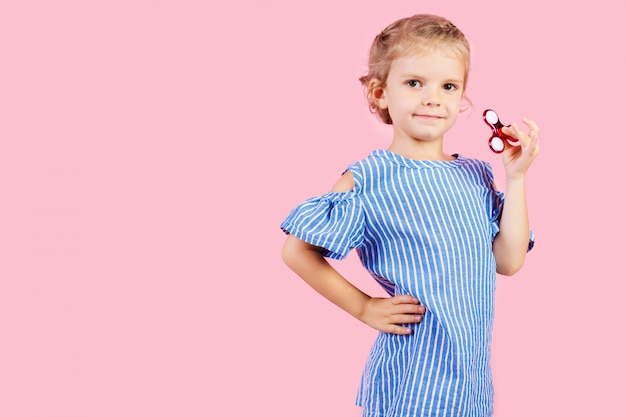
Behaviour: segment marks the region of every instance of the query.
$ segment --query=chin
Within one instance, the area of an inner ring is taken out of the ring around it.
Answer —
[[[438,141],[443,139],[443,135],[422,134],[422,135],[418,134],[411,136],[416,140],[426,142],[433,142]]]

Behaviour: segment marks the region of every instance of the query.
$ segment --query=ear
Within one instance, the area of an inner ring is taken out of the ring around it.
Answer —
[[[375,103],[378,108],[382,109],[386,109],[388,106],[386,100],[386,85],[376,78],[372,78],[368,84],[368,89],[370,92],[370,96],[373,103]]]
[[[464,112],[474,107],[472,102],[464,93],[461,99],[461,105],[460,112]]]

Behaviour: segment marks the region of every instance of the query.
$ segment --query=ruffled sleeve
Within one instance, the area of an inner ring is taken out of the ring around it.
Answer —
[[[285,233],[290,234],[308,243],[322,248],[324,256],[334,259],[344,259],[351,249],[359,247],[363,243],[364,214],[360,199],[353,190],[347,192],[331,192],[318,197],[311,198],[298,205],[281,224],[281,228]]]

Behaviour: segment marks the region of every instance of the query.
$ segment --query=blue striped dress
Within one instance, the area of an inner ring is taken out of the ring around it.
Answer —
[[[348,192],[330,193],[307,200],[295,208],[281,225],[282,230],[321,248],[326,257],[343,259],[351,249],[355,249],[363,265],[389,295],[411,294],[428,308],[421,323],[410,325],[414,332],[410,335],[379,334],[368,357],[357,397],[357,404],[363,407],[363,417],[483,417],[492,415],[494,395],[490,365],[490,348],[494,315],[495,269],[492,242],[498,231],[498,222],[504,196],[494,188],[493,173],[488,163],[459,156],[453,161],[411,160],[386,150],[377,150],[348,168],[354,177],[354,189]]]

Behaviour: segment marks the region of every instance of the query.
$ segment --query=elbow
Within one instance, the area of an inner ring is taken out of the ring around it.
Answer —
[[[499,233],[493,243],[493,252],[496,263],[496,272],[501,275],[508,276],[514,275],[521,270],[526,258],[528,241],[522,241],[512,244],[502,239]]]
[[[298,263],[300,263],[309,245],[292,235],[288,235],[283,245],[281,252],[281,257],[283,261],[290,269],[294,270]]]
[[[292,240],[288,238],[283,245],[281,251],[281,257],[284,263],[291,268],[294,258],[294,251],[293,246],[290,241]]]
[[[504,276],[512,276],[516,274],[521,268],[521,267],[516,268],[514,267],[498,267],[496,270],[497,273]]]
[[[323,257],[320,252],[320,248],[309,244],[290,234],[283,245],[281,252],[281,258],[286,265],[295,272],[301,271],[304,265],[311,262],[313,257],[323,259]]]
[[[521,270],[524,262],[523,258],[519,260],[510,260],[506,262],[498,263],[496,268],[496,272],[501,275],[508,276],[512,276]]]

